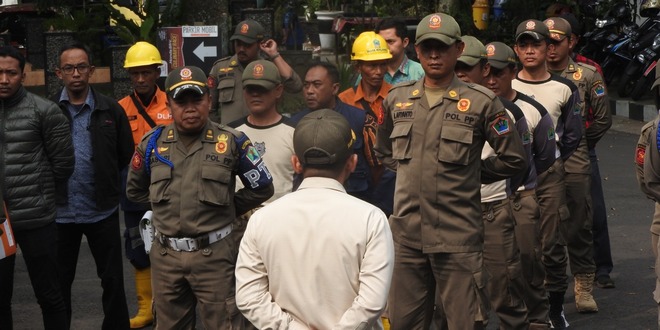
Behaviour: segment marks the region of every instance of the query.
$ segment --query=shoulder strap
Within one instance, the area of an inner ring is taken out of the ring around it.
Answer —
[[[153,120],[147,113],[144,108],[141,104],[137,99],[134,93],[133,92],[130,96],[139,113],[145,120],[149,125],[151,129],[152,128],[156,126],[156,124]]]

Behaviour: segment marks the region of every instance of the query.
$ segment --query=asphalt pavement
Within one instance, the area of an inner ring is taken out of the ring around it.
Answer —
[[[576,311],[571,283],[566,297],[565,310],[571,329],[657,329],[657,307],[652,298],[655,281],[653,255],[651,249],[649,228],[652,220],[653,204],[638,190],[633,167],[634,151],[642,122],[621,116],[615,116],[613,127],[605,136],[597,147],[608,213],[609,230],[615,269],[611,274],[617,286],[613,289],[594,288],[594,295],[599,307],[599,312],[592,314],[580,314]],[[73,312],[72,329],[99,329],[103,318],[100,281],[96,276],[94,263],[86,243],[83,243],[73,290]],[[23,259],[19,256],[16,267],[13,306],[15,329],[42,329],[41,313],[34,297]],[[124,264],[125,284],[130,314],[134,313],[136,308],[132,268],[127,259]],[[496,320],[489,325],[489,329],[496,329]]]

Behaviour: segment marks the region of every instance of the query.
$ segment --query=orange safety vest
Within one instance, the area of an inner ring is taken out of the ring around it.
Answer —
[[[139,112],[130,95],[123,98],[118,102],[124,110],[128,118],[130,124],[135,147],[139,144],[142,138],[152,127],[150,126]],[[153,99],[147,108],[142,104],[141,104],[151,119],[158,125],[169,125],[173,120],[169,110],[166,105],[167,98],[166,93],[159,89],[157,89]],[[141,102],[138,96],[137,101]]]

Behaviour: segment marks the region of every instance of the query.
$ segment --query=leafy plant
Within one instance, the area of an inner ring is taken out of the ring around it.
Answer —
[[[157,32],[160,27],[165,26],[172,26],[179,25],[182,14],[182,6],[180,0],[166,0],[164,6],[159,6],[162,1],[156,0],[138,0],[138,5],[135,7],[122,7],[122,10],[127,10],[140,19],[139,23],[127,17],[115,6],[107,0],[104,4],[110,13],[110,18],[115,21],[114,31],[126,44],[132,44],[138,41],[146,41],[155,44],[157,39]]]

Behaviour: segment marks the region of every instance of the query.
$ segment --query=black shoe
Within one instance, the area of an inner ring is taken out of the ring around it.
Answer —
[[[560,329],[564,330],[569,328],[569,324],[566,319],[563,311],[562,310],[559,314],[551,312],[550,312],[549,316],[551,324],[551,329]]]
[[[615,288],[615,284],[609,275],[599,275],[596,279],[596,285],[601,288]]]

